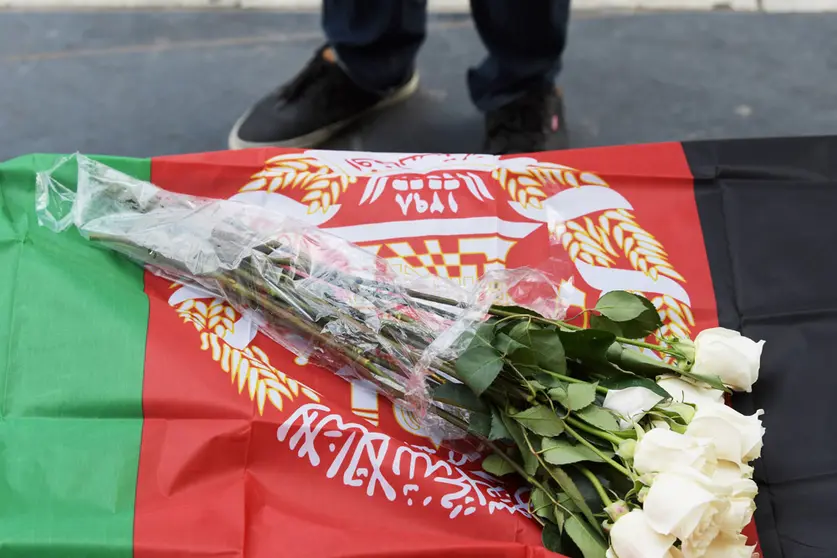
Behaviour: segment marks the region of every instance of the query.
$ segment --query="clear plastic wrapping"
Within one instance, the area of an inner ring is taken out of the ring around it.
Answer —
[[[409,279],[394,272],[383,258],[333,235],[259,206],[173,193],[134,178],[78,154],[37,177],[37,212],[40,224],[57,232],[75,226],[87,239],[135,259],[152,272],[187,285],[198,286],[229,301],[241,313],[250,316],[263,332],[295,353],[310,345],[317,348],[308,360],[334,371],[349,367],[392,399],[406,400],[420,416],[427,417],[430,388],[440,382],[455,381],[455,358],[466,348],[490,307],[495,304],[524,306],[548,317],[564,318],[566,296],[556,279],[567,281],[569,277],[552,278],[532,269],[489,272],[475,288],[467,290],[454,283],[434,276]],[[77,162],[77,187],[74,192],[61,177]]]

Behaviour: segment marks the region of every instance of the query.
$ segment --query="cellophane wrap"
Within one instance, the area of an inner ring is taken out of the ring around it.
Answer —
[[[84,156],[74,154],[49,171],[38,174],[36,208],[40,224],[58,233],[73,226],[88,240],[133,258],[152,272],[180,283],[199,287],[229,301],[240,313],[251,318],[266,335],[298,355],[304,351],[309,361],[333,371],[349,369],[391,398],[407,402],[420,417],[432,422],[432,389],[441,382],[455,381],[455,360],[467,346],[492,305],[518,305],[555,319],[564,318],[572,277],[550,277],[529,268],[488,272],[471,290],[435,276],[409,278],[394,271],[383,258],[343,239],[261,206],[173,193],[127,175]],[[60,177],[77,165],[77,190],[69,189]]]

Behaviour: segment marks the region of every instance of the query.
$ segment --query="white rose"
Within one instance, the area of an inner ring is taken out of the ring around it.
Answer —
[[[747,539],[743,536],[729,537],[731,536],[722,535],[717,538],[706,548],[701,556],[704,558],[752,558],[755,546],[746,546]]]
[[[742,463],[723,460],[719,460],[715,471],[712,476],[714,482],[723,485],[728,486],[745,479],[751,479],[753,475],[754,470],[752,466]]]
[[[697,406],[708,404],[723,403],[724,399],[724,391],[699,386],[676,376],[664,376],[657,380],[657,384],[670,394],[675,401],[687,403]]]
[[[753,467],[745,464],[737,463],[724,460],[721,460],[716,463],[716,468],[712,475],[712,480],[714,484],[725,487],[729,487],[733,496],[739,496],[748,494],[752,497],[756,496],[757,488],[755,484],[752,480]]]
[[[733,498],[729,500],[729,508],[721,514],[718,520],[720,531],[725,534],[734,535],[738,535],[751,521],[756,507],[753,499],[749,498]]]
[[[636,444],[634,451],[634,469],[641,474],[665,472],[688,468],[696,470],[708,475],[714,472],[716,462],[715,451],[711,441],[691,437],[669,430],[655,428],[644,434]]]
[[[728,487],[730,491],[729,508],[720,515],[719,522],[722,532],[732,536],[738,535],[750,522],[756,507],[754,499],[758,491],[757,485],[749,476],[753,468],[747,466],[725,461],[720,461],[717,466],[716,470],[712,477],[713,482],[716,486]]]
[[[760,456],[763,443],[763,437],[765,430],[759,417],[763,414],[764,410],[758,410],[754,415],[748,416],[739,413],[733,409],[724,405],[699,406],[687,429],[685,434],[699,438],[705,438],[711,440],[715,445],[717,458],[734,462],[742,462],[747,463]]]
[[[695,348],[696,354],[692,372],[710,376],[718,376],[723,383],[736,390],[750,392],[759,375],[760,360],[764,341],[755,342],[735,331],[719,327],[702,331],[695,339]]]
[[[700,552],[709,546],[720,532],[719,516],[729,508],[729,504],[725,497],[718,493],[710,478],[690,470],[683,470],[677,473],[669,472],[658,474],[651,485],[643,505],[650,527],[660,534],[677,536],[681,540],[684,553],[688,555],[686,548],[696,556],[700,556]]]
[[[672,546],[676,539],[670,535],[662,535],[651,528],[644,512],[640,510],[634,510],[616,520],[610,532],[610,540],[613,552],[619,558],[675,558]]]
[[[619,390],[609,390],[605,397],[602,406],[614,412],[621,417],[620,426],[624,429],[629,428],[632,423],[637,421],[643,417],[647,411],[651,409],[664,398],[644,387],[630,387]]]

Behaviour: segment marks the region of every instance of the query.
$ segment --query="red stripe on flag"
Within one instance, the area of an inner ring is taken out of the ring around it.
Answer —
[[[539,544],[539,527],[513,509],[516,488],[480,478],[474,456],[442,449],[416,429],[410,417],[379,397],[294,357],[259,334],[248,344],[236,314],[207,298],[187,298],[160,278],[148,278],[146,288],[151,302],[144,388],[145,416],[136,503],[135,554],[137,558],[311,556],[489,556],[501,558],[547,556]],[[319,159],[316,151],[299,155],[308,164],[343,169],[359,164],[391,173],[393,166],[405,165],[404,183],[370,188],[367,177],[328,188],[340,202],[324,226],[357,234],[357,225],[373,221],[398,232],[398,245],[387,245],[387,238],[364,243],[384,247],[388,257],[417,248],[448,253],[460,247],[460,266],[484,264],[470,252],[480,246],[511,246],[502,256],[509,267],[537,264],[548,256],[567,259],[586,238],[607,233],[609,246],[601,245],[613,268],[634,272],[656,265],[687,293],[690,304],[659,296],[662,308],[694,332],[717,324],[717,315],[688,166],[678,143],[539,154],[537,159],[576,169],[542,186],[549,195],[597,175],[630,203],[631,211],[607,215],[604,210],[573,220],[577,237],[569,243],[550,244],[546,225],[530,220],[528,237],[516,238],[481,232],[463,245],[451,238],[410,237],[414,222],[430,218],[468,225],[494,216],[526,226],[527,220],[507,202],[520,199],[505,181],[471,161],[423,161],[421,157],[389,159],[379,154],[359,154],[342,161]],[[258,192],[262,170],[270,171],[275,193],[305,204],[305,182],[295,185],[266,161],[272,156],[292,152],[253,150],[154,159],[151,180],[169,190],[214,197],[229,197],[247,187]],[[439,178],[416,171],[416,164],[461,164],[465,170],[447,173],[462,177],[434,207]],[[577,275],[576,283],[591,304],[599,293]],[[398,197],[404,184],[415,186],[421,197]],[[655,242],[665,247],[665,266],[655,260]],[[304,425],[321,424],[332,421],[315,436]],[[308,206],[311,215],[324,216],[323,206]],[[483,179],[488,197],[473,176]],[[597,252],[582,247],[588,258]]]

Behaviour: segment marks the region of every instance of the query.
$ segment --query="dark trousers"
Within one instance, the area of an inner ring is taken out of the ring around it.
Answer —
[[[516,99],[530,89],[546,83],[553,83],[561,67],[561,56],[565,45],[569,12],[569,0],[471,0],[472,16],[488,54],[481,64],[468,70],[467,81],[472,101],[481,110],[492,110]],[[323,29],[342,66],[357,84],[369,90],[384,91],[404,83],[413,72],[417,53],[426,35],[426,0],[323,0]]]

